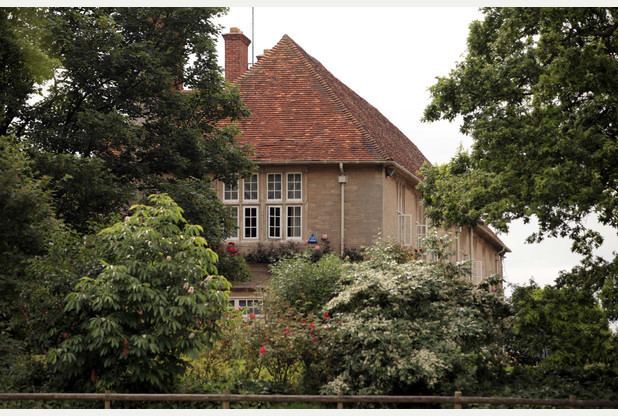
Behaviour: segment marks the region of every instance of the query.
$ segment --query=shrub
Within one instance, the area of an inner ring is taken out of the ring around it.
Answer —
[[[303,249],[301,244],[293,242],[287,242],[283,244],[277,244],[271,243],[266,245],[259,243],[253,251],[246,256],[246,261],[253,263],[272,264],[282,259],[292,257],[301,252]]]
[[[281,260],[271,268],[272,274],[270,285],[273,294],[285,301],[301,313],[314,313],[320,311],[326,303],[336,294],[342,266],[342,261],[335,255],[329,254],[322,256],[317,262],[312,262],[310,256],[306,254],[299,254],[294,257]]]
[[[239,255],[232,255],[225,253],[218,253],[218,261],[217,266],[218,274],[226,277],[229,281],[236,282],[242,282],[250,279],[250,272],[245,259]]]

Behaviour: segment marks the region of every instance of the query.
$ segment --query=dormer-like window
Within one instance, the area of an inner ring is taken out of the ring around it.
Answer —
[[[282,174],[278,173],[269,173],[267,176],[267,201],[282,201]]]
[[[247,178],[243,180],[244,185],[243,200],[246,202],[257,202],[259,193],[258,180],[258,174],[254,174]]]
[[[227,202],[238,202],[239,198],[238,191],[238,182],[234,182],[236,183],[230,184],[224,183],[223,200]]]

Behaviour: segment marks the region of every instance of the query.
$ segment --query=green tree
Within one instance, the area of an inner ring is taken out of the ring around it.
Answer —
[[[8,134],[9,128],[16,119],[23,116],[22,112],[28,99],[33,93],[38,92],[38,86],[43,82],[52,77],[54,68],[59,64],[58,60],[51,57],[47,53],[49,45],[44,26],[44,13],[41,9],[27,8],[0,8],[0,136]]]
[[[49,359],[70,387],[84,390],[147,391],[173,391],[175,384],[186,365],[182,355],[212,344],[219,334],[222,314],[227,309],[229,284],[225,278],[216,275],[216,254],[208,248],[200,226],[187,224],[183,217],[181,208],[165,193],[148,196],[149,204],[132,206],[133,214],[99,233],[95,246],[101,267],[80,279],[66,299],[67,329],[60,344],[49,352]]]
[[[527,286],[516,287],[511,299],[514,310],[514,316],[512,330],[513,335],[509,345],[519,363],[534,365],[538,364],[550,368],[561,368],[582,367],[593,364],[608,364],[613,356],[612,335],[609,329],[607,315],[590,293],[572,288],[559,288],[552,286],[539,287],[533,283]]]
[[[233,138],[239,133],[231,122],[247,114],[235,87],[225,83],[217,65],[215,43],[218,28],[211,20],[226,10],[219,8],[54,8],[44,11],[44,26],[50,42],[49,54],[58,58],[60,65],[42,100],[32,104],[24,104],[21,117],[13,120],[10,129],[29,145],[41,173],[51,176],[57,198],[58,215],[84,233],[89,229],[86,218],[100,220],[128,205],[135,190],[148,193],[152,184],[163,183],[169,188],[188,178],[204,179],[208,177],[230,181],[250,171],[252,165],[246,157],[246,149],[236,145]],[[176,88],[183,84],[191,88],[190,92]],[[192,201],[187,208],[201,203]],[[188,194],[181,188],[178,193]]]
[[[24,349],[21,324],[22,310],[18,297],[24,282],[28,280],[27,265],[30,257],[45,253],[52,235],[59,229],[60,225],[55,218],[49,190],[46,183],[33,177],[32,164],[13,138],[0,136],[0,347],[0,373],[5,374],[14,361],[14,356]]]
[[[592,213],[604,224],[618,229],[618,141],[616,119],[618,112],[618,83],[614,74],[618,73],[618,8],[484,8],[484,20],[471,23],[466,56],[447,77],[440,78],[431,89],[432,100],[423,114],[426,121],[462,117],[461,132],[473,136],[474,142],[471,152],[461,152],[447,165],[423,168],[426,182],[421,186],[428,214],[435,223],[475,223],[482,220],[505,232],[510,222],[516,219],[538,218],[538,231],[529,237],[530,242],[557,235],[573,239],[573,250],[588,256],[588,270],[593,264],[605,272],[581,275],[578,280],[589,280],[593,274],[600,279],[595,286],[611,292],[604,297],[616,299],[616,271],[606,261],[592,258],[592,250],[602,243],[601,235],[587,227],[584,220]]]

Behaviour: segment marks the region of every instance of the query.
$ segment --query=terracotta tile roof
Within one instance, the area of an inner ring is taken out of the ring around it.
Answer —
[[[395,161],[414,174],[426,159],[417,147],[396,127],[375,108],[336,78],[321,64],[307,53],[288,36],[285,36],[252,67],[237,80],[243,101],[251,111],[251,116],[238,122],[242,135],[238,139],[238,143],[249,144],[255,149],[254,160],[263,162],[304,161]]]

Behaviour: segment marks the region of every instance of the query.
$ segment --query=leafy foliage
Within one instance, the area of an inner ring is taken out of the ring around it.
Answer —
[[[135,190],[144,194],[164,191],[174,195],[171,185],[152,188],[152,184],[173,182],[190,216],[206,199],[187,191],[187,187],[199,187],[188,178],[198,181],[210,177],[231,181],[249,172],[253,165],[246,157],[248,150],[233,143],[238,131],[232,121],[249,114],[240,101],[237,89],[224,83],[217,64],[214,42],[219,30],[210,20],[225,10],[218,8],[54,8],[36,11],[42,16],[36,30],[41,31],[48,53],[59,66],[42,99],[28,102],[20,100],[19,117],[11,117],[7,128],[27,144],[40,172],[52,178],[59,217],[82,232],[90,231],[88,223],[103,221],[108,224],[110,214],[127,208],[130,202],[136,202]],[[215,231],[225,217],[216,217],[219,208],[201,217],[208,231]],[[20,71],[23,61],[12,61],[12,70]],[[191,87],[191,91],[180,91],[183,84]],[[16,9],[7,9],[10,16],[16,13]],[[219,232],[211,237],[219,239]]]
[[[460,151],[447,165],[422,168],[426,180],[421,186],[427,214],[435,224],[474,224],[482,220],[505,232],[514,219],[538,219],[538,231],[527,238],[530,243],[547,237],[569,237],[573,240],[572,250],[586,256],[582,264],[560,278],[560,285],[591,292],[603,300],[602,304],[611,319],[618,317],[618,284],[617,257],[610,261],[593,256],[593,250],[602,244],[602,235],[586,226],[585,219],[593,215],[603,224],[618,229],[618,140],[616,122],[618,111],[618,85],[616,81],[618,44],[617,8],[485,8],[483,21],[474,22],[470,27],[467,55],[447,77],[440,78],[431,89],[432,100],[425,110],[424,119],[430,121],[462,117],[461,132],[472,135],[474,142],[471,152]]]
[[[48,54],[49,45],[45,35],[44,14],[41,9],[29,8],[0,8],[0,60],[0,136],[8,135],[11,124],[23,115],[22,111],[29,97],[38,90],[37,85],[52,77],[54,68],[58,66],[59,62]]]
[[[159,190],[168,194],[183,208],[185,216],[189,222],[201,225],[204,229],[204,234],[208,237],[210,245],[216,248],[226,237],[225,230],[232,228],[232,223],[228,213],[215,192],[212,182],[208,178],[200,179],[192,177],[181,179],[154,177],[150,177],[147,188],[153,192]]]
[[[337,256],[330,254],[324,255],[318,261],[312,262],[308,254],[300,254],[295,257],[282,259],[271,268],[272,276],[270,283],[270,288],[275,296],[291,305],[301,313],[312,313],[319,312],[330,299],[337,293],[342,262]]]
[[[22,342],[23,329],[19,320],[22,315],[21,304],[17,301],[22,285],[34,283],[26,272],[28,258],[45,253],[50,237],[60,226],[54,215],[51,196],[46,183],[33,177],[32,163],[25,155],[12,137],[0,136],[0,340],[0,373],[4,373],[14,362],[12,356],[22,352],[24,346]]]
[[[96,245],[101,259],[102,269],[96,273],[82,278],[67,297],[65,310],[74,321],[61,344],[49,353],[50,360],[70,381],[84,385],[86,389],[125,391],[164,391],[173,389],[175,381],[185,366],[180,355],[213,343],[220,331],[219,320],[227,307],[229,284],[224,278],[215,275],[217,255],[208,248],[199,226],[187,224],[182,215],[182,209],[165,194],[149,196],[150,205],[133,206],[133,214],[125,220],[101,231]]]
[[[247,254],[246,258],[248,262],[256,263],[273,264],[282,259],[293,257],[302,251],[302,247],[298,243],[292,242],[287,242],[283,244],[276,244],[272,243],[268,245],[260,243],[259,242],[254,250]]]
[[[377,394],[402,394],[451,392],[457,387],[473,388],[477,380],[501,369],[506,359],[501,348],[504,330],[503,318],[508,316],[508,304],[487,284],[476,288],[465,278],[470,272],[464,265],[438,261],[406,261],[399,250],[392,250],[392,243],[379,242],[364,254],[367,260],[346,265],[341,278],[342,289],[326,306],[332,314],[335,328],[330,348],[331,353],[330,362],[336,376],[323,390],[334,393]]]
[[[220,275],[224,276],[229,280],[233,282],[239,282],[248,281],[250,278],[250,272],[246,260],[241,255],[231,255],[225,252],[218,254],[218,259],[217,268]]]
[[[612,338],[606,314],[591,294],[571,288],[559,288],[548,286],[541,288],[532,284],[516,288],[511,299],[515,314],[512,330],[513,336],[509,345],[521,364],[538,364],[548,368],[560,369],[581,368],[591,364],[608,363],[613,354]]]
[[[605,8],[485,8],[483,21],[476,21],[470,27],[467,55],[447,77],[440,78],[431,89],[432,101],[425,111],[425,121],[463,117],[462,131],[475,139],[471,154],[461,153],[446,166],[424,169],[423,174],[429,179],[423,189],[429,214],[434,221],[463,222],[457,211],[463,206],[463,215],[473,222],[480,218],[505,231],[509,222],[517,218],[538,217],[539,232],[531,236],[530,240],[539,240],[546,236],[568,236],[575,241],[574,249],[586,254],[601,241],[600,235],[586,228],[582,220],[590,213],[595,213],[603,224],[618,228],[618,214],[616,193],[618,146],[615,118],[618,113],[618,86],[612,74],[618,72],[618,63],[615,58],[618,48],[617,9]]]

